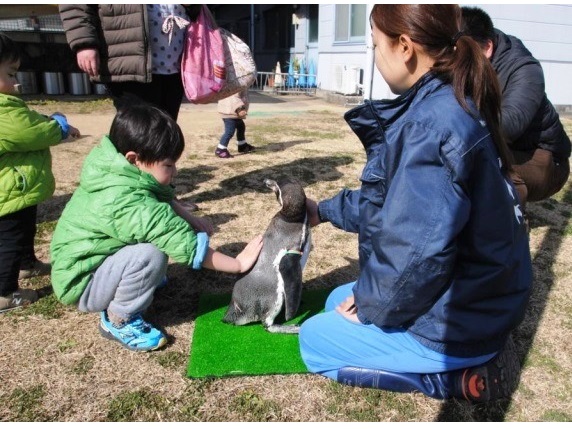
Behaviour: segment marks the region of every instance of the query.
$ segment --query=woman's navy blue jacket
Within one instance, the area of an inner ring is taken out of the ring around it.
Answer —
[[[359,233],[360,274],[353,291],[361,323],[372,323],[381,328],[404,328],[425,346],[444,354],[463,357],[479,356],[499,350],[510,332],[523,318],[532,283],[531,263],[528,239],[515,189],[501,169],[499,156],[484,121],[465,112],[455,98],[452,87],[431,74],[426,74],[415,86],[397,99],[368,102],[347,112],[345,119],[365,147],[367,159],[361,178],[361,190],[341,190],[337,196],[319,203],[319,217],[344,230]]]

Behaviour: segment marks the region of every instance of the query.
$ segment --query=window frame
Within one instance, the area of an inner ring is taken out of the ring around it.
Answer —
[[[364,8],[364,13],[367,14],[367,4],[335,4],[334,29],[334,44],[361,44],[366,42],[366,35],[367,27],[364,21],[364,30],[363,35],[357,36],[351,36],[352,30],[352,22],[353,8],[359,6]],[[344,7],[342,6],[348,7],[347,12],[347,32],[346,39],[337,39],[338,35],[338,28],[341,17],[340,14],[340,7]]]

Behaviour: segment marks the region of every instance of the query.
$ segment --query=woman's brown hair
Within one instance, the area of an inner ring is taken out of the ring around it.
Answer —
[[[452,85],[456,98],[465,111],[473,115],[466,100],[467,96],[471,97],[487,124],[502,161],[504,172],[511,169],[511,156],[501,131],[501,93],[495,71],[477,43],[460,31],[461,23],[461,10],[458,5],[440,4],[378,4],[373,7],[370,18],[371,23],[390,38],[396,40],[402,34],[408,35],[414,43],[418,44],[435,62],[431,71]]]

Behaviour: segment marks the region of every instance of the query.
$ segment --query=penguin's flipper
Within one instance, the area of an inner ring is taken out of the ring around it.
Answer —
[[[272,333],[293,334],[298,334],[300,329],[300,325],[286,325],[274,324],[265,327],[267,331]]]
[[[282,278],[284,286],[285,308],[285,320],[287,321],[293,318],[296,314],[300,305],[302,293],[302,268],[300,263],[302,256],[301,252],[293,251],[288,251],[281,259],[279,265],[279,273]]]

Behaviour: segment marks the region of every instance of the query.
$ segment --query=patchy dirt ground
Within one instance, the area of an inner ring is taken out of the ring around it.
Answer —
[[[24,310],[14,311],[0,316],[0,421],[503,421],[572,421],[572,347],[568,340],[572,333],[572,281],[570,271],[572,236],[572,188],[570,183],[553,199],[530,205],[535,282],[531,305],[515,339],[524,364],[519,387],[511,400],[487,405],[470,405],[457,401],[436,401],[419,394],[401,394],[342,386],[315,375],[299,375],[196,380],[186,379],[185,373],[199,294],[204,291],[229,292],[235,277],[205,270],[196,273],[174,263],[169,266],[170,286],[158,292],[146,318],[166,331],[171,341],[165,349],[151,353],[135,354],[100,336],[97,329],[98,315],[78,313],[74,308],[59,305],[51,295]],[[259,151],[224,161],[214,157],[213,151],[224,128],[214,105],[199,106],[183,104],[179,121],[187,142],[176,182],[179,197],[199,204],[199,215],[208,217],[216,227],[212,245],[233,256],[255,235],[263,230],[278,207],[274,198],[262,184],[264,178],[290,174],[303,182],[309,197],[318,200],[331,196],[343,187],[356,187],[364,158],[362,146],[346,125],[342,114],[349,109],[304,96],[279,98],[255,95],[247,123],[247,138]],[[49,261],[49,242],[57,219],[77,185],[82,160],[108,130],[115,112],[111,104],[102,100],[94,105],[86,102],[40,104],[32,107],[49,114],[54,110],[62,111],[84,136],[52,149],[57,188],[54,197],[39,206],[38,257]],[[357,239],[326,224],[313,230],[314,248],[305,273],[305,288],[324,288],[353,280],[357,273]],[[22,285],[38,288],[49,284],[49,276],[26,282]],[[572,134],[572,120],[567,120],[568,131]],[[237,152],[233,141],[229,150]]]

